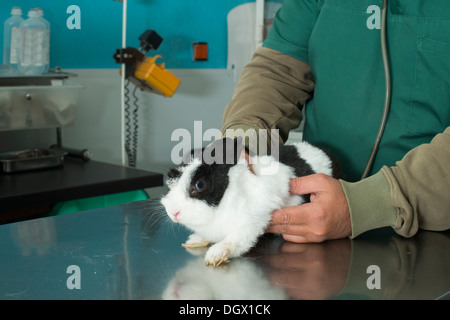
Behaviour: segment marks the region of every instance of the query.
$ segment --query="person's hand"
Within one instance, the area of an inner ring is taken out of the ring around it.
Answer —
[[[290,190],[291,194],[302,195],[311,194],[310,198],[310,202],[297,206],[288,207],[274,211],[267,232],[281,234],[286,241],[301,243],[314,242],[322,242],[326,240],[343,238],[351,235],[351,223],[348,204],[343,190],[339,181],[324,174],[315,174],[298,178],[291,179]]]

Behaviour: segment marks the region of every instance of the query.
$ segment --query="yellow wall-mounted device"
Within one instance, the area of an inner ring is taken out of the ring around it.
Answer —
[[[169,71],[165,69],[165,64],[156,64],[156,59],[161,58],[160,54],[150,58],[146,58],[142,61],[137,63],[135,67],[133,77],[141,81],[145,85],[152,91],[161,94],[165,96],[170,97],[174,94],[180,83],[180,79],[173,74]],[[141,84],[138,86],[142,88]]]
[[[146,30],[139,38],[140,42],[140,46],[139,50],[131,47],[117,49],[113,57],[117,64],[125,64],[125,77],[143,90],[148,91],[170,97],[175,93],[180,83],[180,79],[178,78],[169,71],[165,69],[165,63],[157,64],[156,59],[161,58],[160,54],[153,57],[145,57],[145,53],[152,49],[156,50],[162,42],[162,38],[153,30]]]

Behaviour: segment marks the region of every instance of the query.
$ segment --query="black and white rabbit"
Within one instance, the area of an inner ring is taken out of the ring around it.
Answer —
[[[309,196],[290,195],[290,179],[315,173],[322,173],[333,176],[333,162],[324,151],[303,141],[293,145],[280,146],[277,158],[271,155],[253,156],[248,162],[241,152],[240,139],[218,139],[213,145],[217,146],[223,143],[222,155],[215,154],[216,162],[205,161],[206,151],[214,155],[214,151],[207,147],[199,154],[193,154],[187,164],[170,170],[167,182],[170,191],[162,197],[161,202],[171,220],[185,226],[194,232],[183,245],[186,248],[203,247],[213,244],[206,252],[205,261],[207,265],[217,266],[231,258],[241,256],[254,246],[259,236],[263,234],[269,223],[273,211],[288,206],[294,206],[309,201]],[[232,148],[227,147],[232,140]]]

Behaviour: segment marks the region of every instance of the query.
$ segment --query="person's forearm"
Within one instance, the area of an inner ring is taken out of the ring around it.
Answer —
[[[269,48],[262,47],[257,49],[251,62],[244,68],[240,79],[235,89],[232,99],[226,107],[224,112],[222,132],[225,136],[225,130],[234,127],[268,129],[279,129],[282,142],[286,140],[290,130],[297,127],[301,121],[301,108],[310,97],[314,87],[308,63],[306,63]]]
[[[431,143],[422,145],[412,150],[400,161],[393,167],[383,167],[381,171],[374,176],[355,183],[341,182],[348,201],[352,223],[352,234],[353,238],[366,231],[385,226],[391,226],[399,234],[406,237],[413,236],[419,228],[436,231],[450,229],[450,199],[448,189],[450,185],[450,126],[443,133],[436,136]]]
[[[416,231],[417,226],[422,229],[438,231],[445,230],[450,228],[450,198],[449,194],[450,178],[450,126],[444,132],[435,136],[431,143],[422,145],[412,150],[400,161],[393,167],[389,168],[385,167],[383,170],[391,187],[393,204],[397,208],[398,212],[396,224],[394,227],[398,233],[405,236],[412,236]]]

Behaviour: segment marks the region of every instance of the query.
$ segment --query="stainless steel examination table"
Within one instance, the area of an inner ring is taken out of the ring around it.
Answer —
[[[203,258],[204,251],[200,249],[189,251],[180,246],[190,233],[184,228],[169,221],[158,205],[158,200],[145,200],[129,204],[8,224],[0,225],[1,258],[0,263],[0,299],[14,300],[25,299],[228,299],[251,300],[300,299],[450,299],[450,232],[432,232],[420,231],[415,237],[408,239],[402,238],[388,228],[368,232],[353,240],[345,239],[316,244],[296,244],[285,242],[280,238],[272,235],[262,237],[256,247],[246,255],[218,268],[206,267]]]

